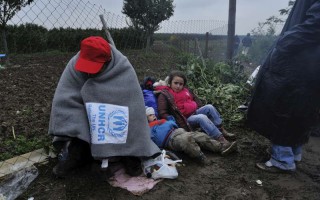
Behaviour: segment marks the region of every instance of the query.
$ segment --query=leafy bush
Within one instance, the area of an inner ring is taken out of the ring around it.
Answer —
[[[140,30],[137,30],[133,28],[124,28],[120,29],[111,29],[110,32],[116,45],[118,49],[141,49],[145,47],[147,38],[146,33]]]
[[[10,54],[11,53],[33,53],[51,51],[55,50],[65,52],[74,52],[79,50],[81,41],[85,38],[91,36],[98,36],[105,37],[105,33],[103,30],[95,29],[85,29],[63,28],[54,28],[49,30],[42,26],[34,24],[28,23],[17,26],[8,25],[6,30],[7,34],[7,41]],[[146,44],[146,33],[140,30],[136,30],[132,28],[123,28],[119,29],[111,29],[110,32],[116,45],[118,49],[140,49],[145,48]],[[0,38],[0,48],[4,49],[3,44],[2,38]]]
[[[48,48],[47,49],[43,49],[43,51],[54,50],[58,50],[64,52],[72,52],[76,51],[80,49],[80,44],[83,39],[90,36],[103,36],[103,34],[102,30],[92,29],[82,29],[62,28],[55,28],[48,31],[47,38],[47,44]]]
[[[244,102],[248,94],[248,90],[245,86],[245,84],[247,77],[243,72],[243,67],[238,65],[235,63],[230,63],[220,62],[215,64],[206,60],[204,67],[202,60],[193,56],[188,56],[184,55],[187,64],[182,66],[181,65],[181,70],[185,72],[187,76],[188,80],[188,87],[194,91],[205,103],[210,103],[217,107],[221,114],[224,119],[224,122],[229,125],[233,125],[243,119],[243,113],[239,112],[237,108],[240,105]]]
[[[41,26],[34,24],[26,23],[28,24],[16,26],[8,26],[7,29],[7,37],[8,47],[10,50],[10,52],[21,53],[29,53],[42,51],[47,48],[46,47],[46,39],[47,29]],[[1,44],[3,44],[2,39],[1,37]]]

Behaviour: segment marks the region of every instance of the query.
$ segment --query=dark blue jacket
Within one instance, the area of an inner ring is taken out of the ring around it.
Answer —
[[[152,90],[148,90],[144,89],[143,92],[145,106],[150,107],[154,108],[155,114],[158,118],[158,112],[157,99],[153,91]]]
[[[174,130],[178,128],[178,126],[175,122],[175,121],[172,116],[171,119],[167,121],[168,120],[163,119],[148,123],[151,129],[151,138],[154,143],[159,147],[161,148],[165,148],[167,145],[171,137],[171,135],[174,131]]]
[[[246,35],[242,40],[242,42],[243,46],[247,47],[251,47],[252,43],[252,39],[251,39],[250,35]]]
[[[254,90],[253,97],[248,110],[248,121],[250,126],[259,133],[269,139],[274,144],[285,146],[294,146],[301,145],[307,142],[310,134],[320,123],[320,21],[320,0],[297,0],[279,37],[261,67],[257,76],[257,81]]]

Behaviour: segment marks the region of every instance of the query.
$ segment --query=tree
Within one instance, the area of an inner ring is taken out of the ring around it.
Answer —
[[[132,25],[135,29],[142,30],[146,33],[147,39],[147,48],[149,48],[151,39],[155,31],[159,30],[161,22],[168,19],[173,15],[174,11],[173,0],[124,0],[124,3],[122,13],[128,16],[131,20]]]
[[[251,48],[251,52],[250,54],[254,61],[257,62],[261,62],[261,61],[265,56],[268,52],[270,48],[277,36],[276,35],[277,26],[283,24],[285,20],[281,17],[277,16],[271,16],[264,22],[260,22],[258,23],[258,27],[252,30],[251,32],[253,33],[255,40],[254,44]],[[288,3],[288,7],[283,9],[280,9],[279,12],[281,16],[285,16],[288,15],[293,6],[295,1],[291,0],[289,0]]]
[[[8,49],[6,37],[6,30],[7,22],[19,11],[24,7],[27,5],[31,4],[34,0],[0,0],[0,29],[2,33],[2,39],[6,55],[7,54],[9,53]]]
[[[284,23],[285,20],[281,19],[280,17],[272,16],[270,17],[266,20],[267,21],[263,23],[268,26],[269,26],[269,30],[270,28],[274,30],[270,30],[273,31],[274,31],[275,34],[275,31],[274,26],[280,23]],[[288,7],[283,9],[280,9],[279,11],[280,15],[284,16],[288,15],[292,8],[295,2],[294,0],[289,0],[288,5]]]
[[[254,29],[252,32],[256,34],[271,35],[275,35],[276,31],[276,26],[280,24],[283,24],[285,20],[278,16],[274,16],[274,15],[266,19],[266,21],[262,23],[260,21],[259,23],[259,27]],[[288,15],[292,8],[295,2],[294,0],[289,0],[288,3],[288,7],[283,9],[280,9],[279,12],[281,16],[285,16]],[[263,29],[267,29],[266,31]]]
[[[280,15],[288,15],[293,6],[295,2],[294,0],[289,0],[288,5],[288,7],[280,10],[279,9]]]

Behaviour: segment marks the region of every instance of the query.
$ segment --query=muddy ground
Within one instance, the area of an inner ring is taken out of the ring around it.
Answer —
[[[238,149],[236,153],[225,157],[207,152],[204,153],[213,161],[212,165],[203,167],[193,160],[181,155],[185,166],[178,167],[179,177],[174,180],[165,180],[159,183],[150,191],[140,197],[136,196],[125,190],[110,186],[103,177],[98,174],[93,165],[74,171],[65,179],[58,179],[52,176],[52,168],[57,160],[51,160],[47,165],[37,166],[40,172],[37,178],[18,199],[27,199],[33,196],[35,200],[44,199],[88,199],[92,200],[99,199],[160,199],[188,200],[201,199],[270,199],[278,200],[291,199],[320,199],[320,139],[312,136],[309,143],[303,149],[303,161],[297,165],[297,171],[292,174],[271,174],[255,169],[255,163],[259,161],[266,161],[267,157],[266,149],[269,144],[267,140],[246,128],[243,123],[236,127],[228,127],[232,132],[237,133]],[[71,54],[62,55],[27,57],[23,59],[15,59],[11,61],[15,66],[0,71],[0,121],[1,125],[0,134],[1,143],[8,137],[12,137],[9,128],[13,126],[17,134],[24,134],[31,138],[36,137],[48,137],[47,132],[51,102],[59,78],[67,62],[71,58]],[[162,56],[151,56],[151,60],[143,56],[139,56],[138,52],[132,52],[127,55],[135,68],[140,80],[146,75],[152,75],[158,77],[164,77],[169,70],[177,65],[176,58],[169,52],[162,52]],[[256,180],[262,180],[262,186],[257,185]],[[0,148],[1,153],[8,150]]]

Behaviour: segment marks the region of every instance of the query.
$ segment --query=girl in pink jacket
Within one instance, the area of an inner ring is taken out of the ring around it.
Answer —
[[[169,86],[163,89],[158,98],[158,109],[160,118],[165,118],[169,115],[174,116],[179,126],[184,128],[190,126],[191,128],[195,128],[199,127],[212,138],[221,142],[227,145],[231,144],[224,138],[227,137],[231,138],[236,136],[232,133],[228,133],[224,128],[223,129],[221,116],[214,106],[210,104],[205,105],[201,107],[198,97],[192,93],[185,87],[187,81],[186,77],[184,73],[180,71],[172,71],[169,76],[169,80],[168,82]]]

